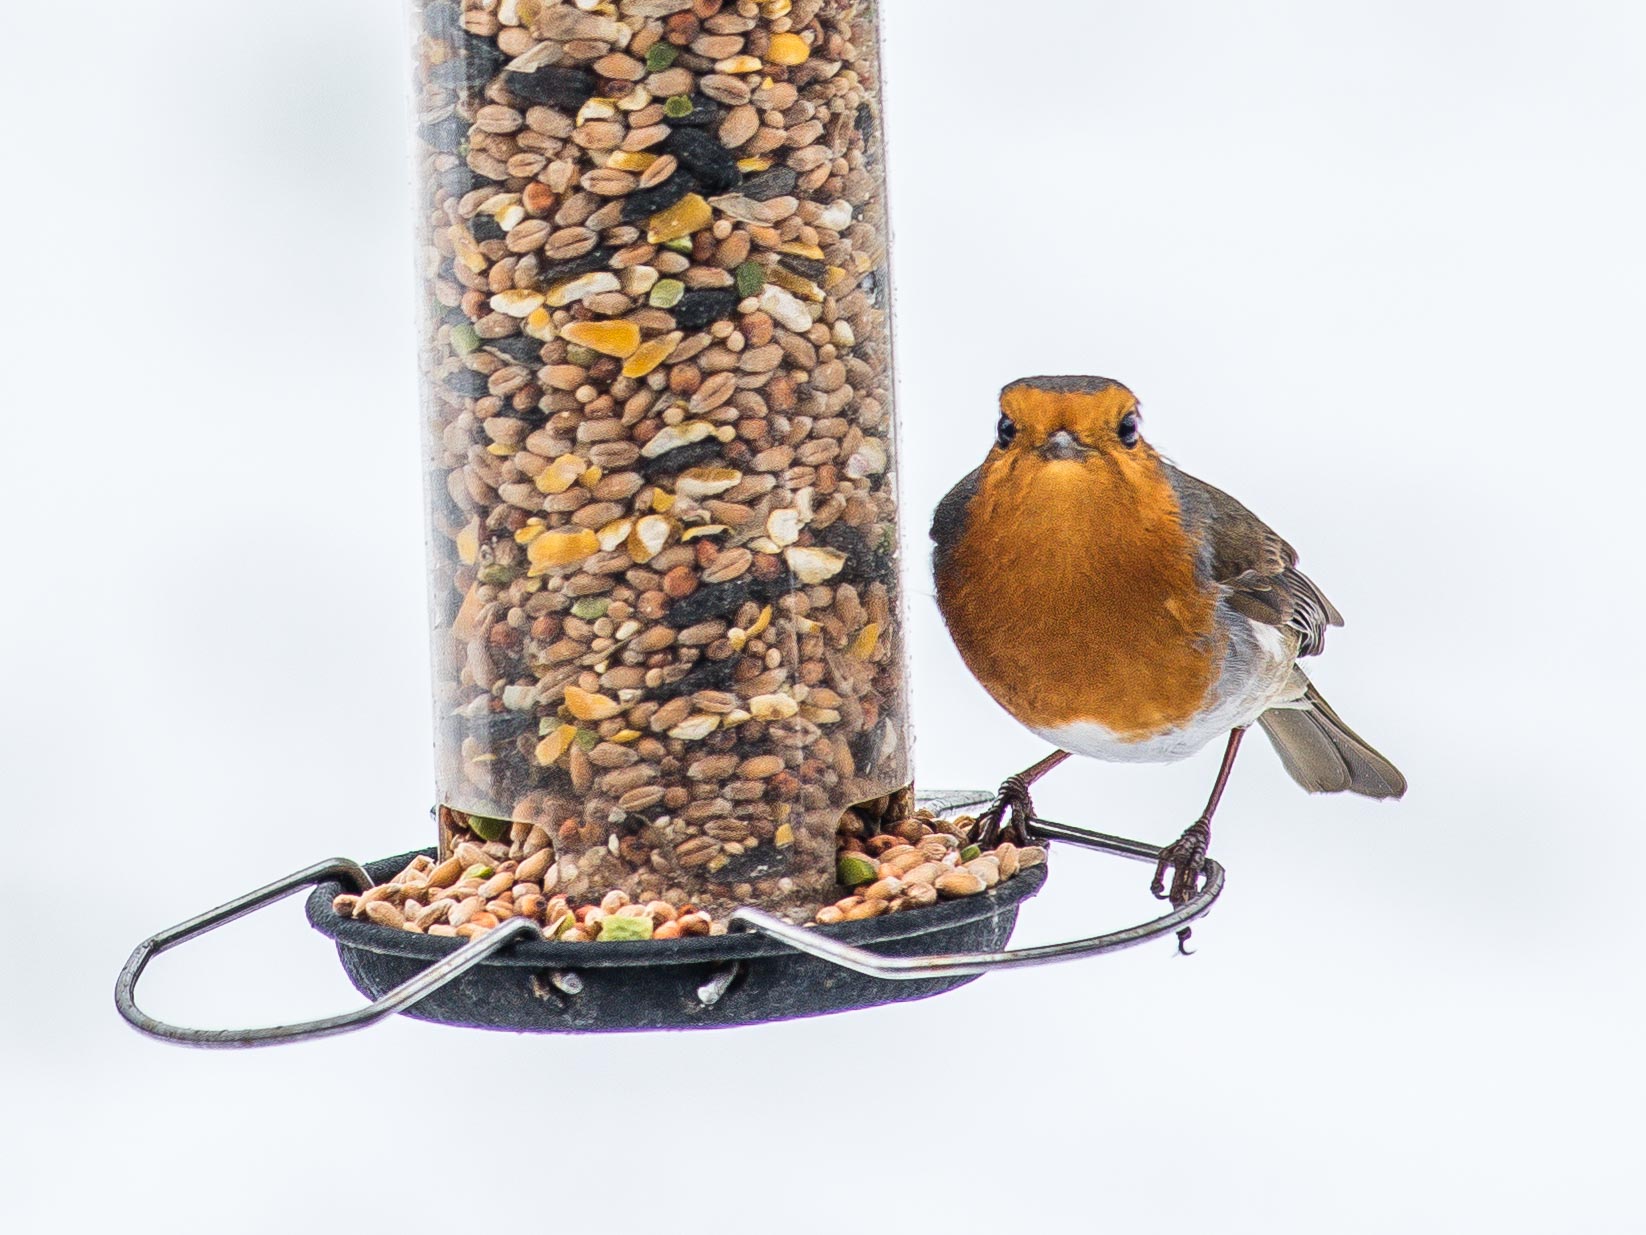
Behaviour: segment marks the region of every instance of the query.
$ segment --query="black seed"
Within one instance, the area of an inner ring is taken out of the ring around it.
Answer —
[[[827,273],[827,266],[826,262],[794,254],[780,254],[777,261],[780,265],[815,283],[821,283]]]
[[[537,724],[537,718],[529,713],[502,712],[486,714],[469,722],[467,728],[478,741],[483,749],[495,749],[501,743],[512,741],[525,731],[528,726]]]
[[[505,75],[505,87],[518,98],[530,102],[577,110],[598,90],[598,80],[592,72],[585,69],[547,66],[529,74],[510,72]]]
[[[729,691],[734,684],[733,670],[736,663],[736,657],[720,662],[705,660],[698,661],[678,682],[660,688],[655,695],[663,700],[704,690]]]
[[[881,735],[874,729],[870,729],[849,740],[848,746],[858,767],[873,767],[877,765],[881,744]]]
[[[705,131],[694,128],[674,128],[662,144],[664,151],[675,156],[681,165],[696,176],[705,188],[712,192],[723,192],[736,187],[742,182],[742,173],[733,154]]]
[[[853,122],[854,126],[863,137],[866,144],[872,144],[875,127],[875,117],[869,107],[860,105],[857,109]]]
[[[638,222],[666,209],[701,187],[695,177],[685,170],[679,170],[659,185],[631,193],[625,197],[621,213],[622,221],[628,223]]]
[[[466,57],[454,57],[431,70],[430,75],[431,84],[450,90],[474,93],[484,88],[496,74],[497,66]]]
[[[496,183],[474,171],[465,164],[459,164],[440,173],[437,179],[437,184],[440,190],[455,196],[462,196],[483,184]]]
[[[753,200],[764,201],[777,197],[789,195],[795,189],[798,177],[793,169],[786,167],[779,167],[756,175],[745,181],[741,190],[743,195]]]
[[[451,497],[446,484],[446,470],[438,469],[429,476],[425,490],[433,501],[437,521],[452,524],[462,523],[468,517]],[[439,603],[445,619],[438,624],[449,629],[454,619],[460,602],[454,594],[448,598],[443,595],[445,590],[441,590],[442,598]]]
[[[465,120],[455,115],[420,127],[419,134],[422,141],[436,150],[449,153],[457,151],[462,142],[466,139],[470,126]]]
[[[673,628],[682,629],[715,618],[730,619],[743,604],[753,599],[753,580],[745,576],[726,583],[703,586],[689,596],[674,603],[667,612],[667,621]]]
[[[512,360],[525,364],[538,365],[542,363],[540,354],[543,345],[540,340],[525,335],[517,335],[483,341],[483,346],[486,350],[499,352]]]
[[[488,376],[463,367],[444,379],[446,385],[455,392],[464,396],[477,398],[488,394]]]
[[[720,104],[701,95],[694,95],[691,99],[693,110],[685,117],[669,117],[668,122],[672,127],[718,127],[728,113],[728,109]]]
[[[477,243],[492,240],[502,240],[507,235],[493,215],[478,212],[470,221],[470,228],[472,236]]]
[[[453,49],[455,54],[430,71],[430,82],[449,89],[461,89],[473,92],[484,88],[502,69],[508,58],[490,40],[466,35]]]
[[[717,869],[714,878],[727,883],[750,882],[760,879],[774,877],[787,873],[793,861],[787,850],[768,845],[762,845],[757,848],[747,850],[739,855],[732,855],[724,866]],[[859,766],[872,766],[860,762]]]
[[[459,6],[449,0],[436,0],[426,6],[423,13],[424,27],[430,36],[442,40],[454,38],[461,33]]]
[[[846,523],[837,521],[824,528],[814,532],[817,543],[824,547],[836,550],[845,554],[850,558],[862,555],[867,552],[867,545],[863,536],[857,529]]]
[[[700,289],[687,292],[672,310],[677,328],[687,331],[697,330],[734,315],[740,299],[735,289]]]
[[[705,440],[681,446],[649,459],[642,457],[639,463],[640,472],[648,479],[706,464],[719,459],[722,449],[721,443],[716,439],[710,438]]]
[[[887,577],[893,565],[892,553],[894,546],[889,540],[884,546],[871,546],[857,529],[839,521],[816,533],[817,544],[843,553],[847,559],[835,581],[844,583],[863,584]]]
[[[606,269],[616,250],[609,247],[598,247],[580,256],[543,264],[539,269],[538,282],[542,286],[584,274]]]

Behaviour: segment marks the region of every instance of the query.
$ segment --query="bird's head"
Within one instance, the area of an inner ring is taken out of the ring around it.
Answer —
[[[1007,385],[1001,393],[995,445],[984,467],[1001,465],[1034,471],[1066,465],[1117,463],[1126,471],[1140,463],[1140,416],[1137,398],[1124,385],[1106,378],[1081,376],[1046,376],[1022,378]]]

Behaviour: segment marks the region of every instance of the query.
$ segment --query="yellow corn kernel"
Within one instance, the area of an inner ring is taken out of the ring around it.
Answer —
[[[704,198],[695,193],[686,195],[679,202],[652,216],[649,222],[647,238],[648,243],[659,244],[691,234],[711,225],[713,221],[713,210]]]
[[[625,377],[636,379],[644,377],[666,361],[683,339],[682,332],[672,332],[643,343],[625,363],[622,372]]]
[[[811,48],[802,37],[793,33],[787,32],[776,34],[771,37],[766,57],[771,63],[793,67],[804,63],[810,58]]]
[[[479,547],[479,518],[475,517],[459,531],[455,539],[455,545],[460,561],[466,565],[473,565],[477,562]]]
[[[574,322],[566,326],[561,333],[566,341],[584,346],[602,354],[624,359],[634,353],[640,345],[640,332],[638,326],[627,320]]]

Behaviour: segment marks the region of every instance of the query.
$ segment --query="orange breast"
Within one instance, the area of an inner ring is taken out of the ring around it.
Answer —
[[[1180,726],[1202,708],[1218,675],[1224,640],[1215,622],[1216,593],[1195,577],[1196,548],[1182,530],[1175,497],[1146,445],[1131,456],[1047,462],[1034,455],[999,455],[986,464],[961,535],[936,577],[939,605],[964,660],[990,694],[1020,721],[1037,729],[1092,720],[1123,739],[1141,740]]]

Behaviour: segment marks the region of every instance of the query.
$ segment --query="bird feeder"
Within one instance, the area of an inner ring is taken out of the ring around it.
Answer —
[[[438,832],[432,850],[367,865],[323,862],[144,942],[120,977],[119,1010],[144,1032],[195,1045],[248,1045],[341,1031],[397,1011],[454,1024],[525,1030],[605,1030],[729,1025],[815,1014],[940,993],[989,970],[1103,951],[1167,933],[1206,910],[1222,885],[1215,863],[1201,896],[1145,927],[1050,948],[1002,952],[1021,904],[1044,884],[1044,865],[973,895],[830,923],[842,854],[909,818],[913,805],[903,616],[877,6],[865,0],[576,0],[432,0],[416,4],[417,226]],[[218,1033],[164,1025],[135,1007],[135,982],[153,954],[309,884],[308,920],[335,941],[350,979],[376,1002],[354,1013],[307,1025]],[[491,893],[484,910],[418,892],[415,914],[339,915],[415,861]],[[1039,822],[1035,834],[1153,861],[1153,847]],[[532,874],[502,894],[493,868]],[[929,799],[939,811],[977,798]]]

